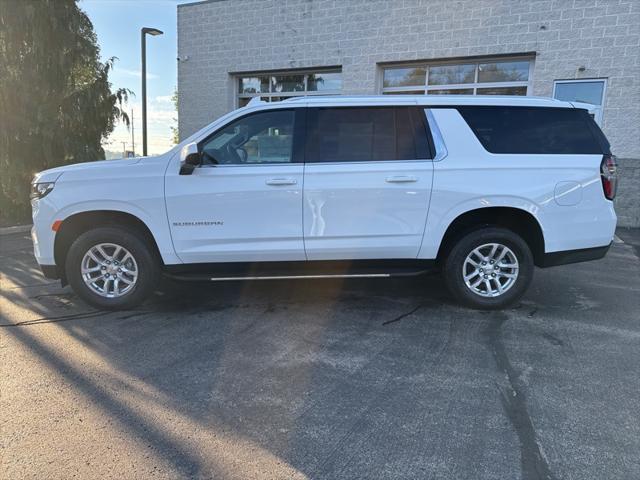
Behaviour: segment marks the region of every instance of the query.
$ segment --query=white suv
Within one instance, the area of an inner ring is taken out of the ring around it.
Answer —
[[[83,300],[102,309],[132,308],[150,294],[161,274],[181,279],[218,280],[387,276],[417,274],[439,266],[452,293],[464,304],[479,308],[500,308],[522,297],[532,278],[534,265],[541,267],[601,258],[607,253],[617,223],[612,201],[616,188],[616,163],[606,139],[585,108],[570,103],[535,97],[380,96],[299,98],[276,103],[256,101],[213,122],[162,156],[86,163],[47,170],[35,176],[32,191],[34,253],[46,277],[67,281]]]

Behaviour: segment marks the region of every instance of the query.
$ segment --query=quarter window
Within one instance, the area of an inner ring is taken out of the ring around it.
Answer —
[[[374,107],[358,108],[347,107],[343,108],[309,108],[307,115],[307,141],[305,158],[307,162],[350,162],[429,159],[427,136],[424,121],[424,114],[420,109],[411,107]]]
[[[550,108],[530,107],[466,106],[457,108],[487,151],[498,154],[605,154],[609,147],[604,144],[598,127],[589,116],[586,110],[570,108]]]
[[[212,165],[246,165],[282,163],[292,162],[292,155],[294,120],[295,114],[293,110],[271,110],[248,115],[235,121],[224,127],[204,142],[201,149],[204,163]]]
[[[532,66],[532,60],[526,59],[498,59],[476,61],[429,63],[421,65],[411,66],[386,67],[383,71],[382,94],[437,94],[494,95],[527,95],[530,91],[530,73]]]

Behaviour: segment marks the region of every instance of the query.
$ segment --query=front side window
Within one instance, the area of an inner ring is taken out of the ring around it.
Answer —
[[[244,165],[288,163],[292,161],[292,150],[295,112],[291,110],[270,110],[251,114],[232,122],[218,131],[203,143],[201,148],[204,164],[215,165]]]
[[[427,136],[423,117],[424,113],[414,107],[345,107],[341,108],[310,108],[307,113],[306,162],[356,162],[429,159]]]

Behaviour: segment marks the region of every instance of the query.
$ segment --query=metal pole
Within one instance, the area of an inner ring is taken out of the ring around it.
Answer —
[[[141,48],[142,70],[141,74],[142,82],[142,126],[143,156],[147,156],[147,109],[146,86],[146,33],[143,28],[141,31]]]
[[[142,82],[142,125],[143,147],[143,156],[147,156],[147,106],[146,83],[146,34],[149,34],[153,36],[162,35],[163,32],[155,28],[142,27],[141,32],[141,50],[142,70],[141,74]]]
[[[131,111],[131,134],[132,148],[134,158],[135,156],[135,138],[134,133],[135,129],[134,118],[134,112],[132,108]]]

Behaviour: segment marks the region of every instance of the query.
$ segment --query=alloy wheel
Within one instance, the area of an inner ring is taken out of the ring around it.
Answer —
[[[473,293],[485,297],[499,297],[513,287],[518,278],[519,264],[515,254],[508,246],[498,243],[488,243],[475,248],[467,255],[463,264],[462,273],[465,284]]]
[[[123,246],[113,243],[100,243],[90,248],[85,254],[81,262],[81,273],[84,281],[91,291],[103,297],[110,298],[120,297],[130,292],[134,287],[138,279],[138,265],[132,254]]]

